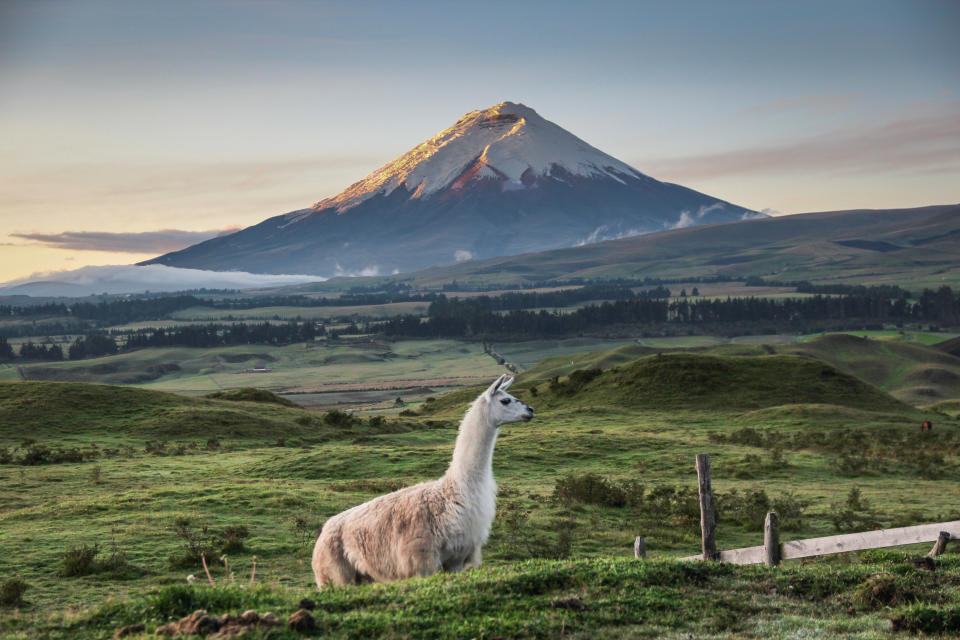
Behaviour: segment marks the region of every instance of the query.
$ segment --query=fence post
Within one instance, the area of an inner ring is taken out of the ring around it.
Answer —
[[[646,554],[646,546],[644,538],[641,536],[637,536],[634,543],[634,551],[636,559],[640,559],[645,558]]]
[[[696,454],[696,469],[698,474],[699,494],[699,503],[701,515],[702,549],[702,556],[704,560],[715,560],[719,559],[715,541],[716,524],[711,483],[710,463],[709,454]]]
[[[930,557],[935,557],[940,555],[945,552],[946,547],[951,538],[951,534],[949,532],[941,531],[937,540],[933,548],[928,555]]]
[[[775,512],[768,512],[765,522],[764,531],[764,554],[766,565],[774,567],[779,565],[781,557],[781,551],[779,539],[778,524],[778,519]]]

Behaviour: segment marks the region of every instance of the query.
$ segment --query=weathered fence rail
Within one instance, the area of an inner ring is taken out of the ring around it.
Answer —
[[[700,496],[702,539],[702,553],[680,559],[685,561],[698,560],[716,560],[738,564],[765,564],[776,566],[781,560],[801,558],[930,542],[937,543],[928,555],[935,556],[943,553],[949,539],[960,540],[960,520],[955,521],[798,540],[779,543],[777,516],[771,511],[767,516],[764,531],[764,544],[759,546],[717,551],[715,543],[716,518],[713,509],[713,498],[710,477],[710,463],[708,454],[698,454],[696,458]]]
[[[847,534],[785,542],[779,545],[780,554],[779,559],[785,560],[864,550],[884,548],[920,543],[938,542],[943,532],[949,534],[949,539],[960,540],[960,520],[948,522]],[[739,564],[755,564],[768,563],[768,546],[763,545],[731,550],[723,550],[719,552],[719,560]],[[703,554],[692,555],[681,560],[703,560]],[[773,548],[778,545],[774,541]]]

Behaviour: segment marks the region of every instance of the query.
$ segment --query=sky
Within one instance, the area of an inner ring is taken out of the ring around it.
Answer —
[[[626,2],[332,2],[241,0],[2,0],[0,18],[0,281],[89,265],[130,264],[327,198],[448,126],[465,113],[507,100],[524,103],[589,143],[658,179],[678,183],[749,208],[779,215],[820,210],[905,207],[960,202],[960,3],[950,0]]]

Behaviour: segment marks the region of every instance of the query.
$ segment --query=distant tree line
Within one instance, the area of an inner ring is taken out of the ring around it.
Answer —
[[[300,323],[296,322],[273,324],[266,322],[254,324],[235,323],[230,325],[220,324],[192,325],[173,328],[161,328],[138,331],[127,335],[123,350],[127,351],[146,347],[168,347],[172,346],[204,348],[248,344],[267,344],[278,345],[302,342],[311,342],[319,335],[324,335],[324,329],[309,321]]]
[[[427,320],[412,315],[386,320],[380,327],[387,336],[439,337],[508,336],[548,336],[571,335],[617,325],[676,325],[690,327],[730,326],[761,323],[779,330],[803,330],[825,321],[859,321],[875,323],[930,322],[945,326],[960,325],[960,298],[947,286],[935,291],[925,290],[915,303],[904,297],[887,298],[879,288],[860,295],[829,296],[817,295],[806,298],[771,299],[767,298],[685,299],[672,300],[649,298],[638,298],[585,306],[569,313],[515,310],[505,313],[498,313],[487,308],[477,299],[450,300],[441,298],[430,304]]]
[[[22,344],[17,355],[5,337],[0,337],[0,362],[10,362],[16,359],[35,361],[75,360],[113,355],[119,352],[151,347],[185,347],[204,348],[248,344],[266,344],[279,345],[313,341],[317,336],[326,334],[324,328],[316,326],[313,322],[273,324],[266,322],[254,324],[217,324],[195,325],[172,328],[143,329],[132,332],[93,332],[77,337],[64,354],[63,348],[49,339],[46,344],[36,344],[31,341]]]

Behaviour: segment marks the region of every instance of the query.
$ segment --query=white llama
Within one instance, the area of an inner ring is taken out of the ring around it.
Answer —
[[[381,582],[434,574],[439,571],[456,571],[481,564],[481,549],[487,539],[495,514],[496,485],[493,477],[492,457],[499,426],[508,423],[532,420],[533,409],[505,392],[514,379],[502,375],[474,401],[461,422],[450,467],[442,478],[403,489],[374,499],[331,517],[323,526],[313,551],[312,565],[318,586],[354,584],[373,581]]]

